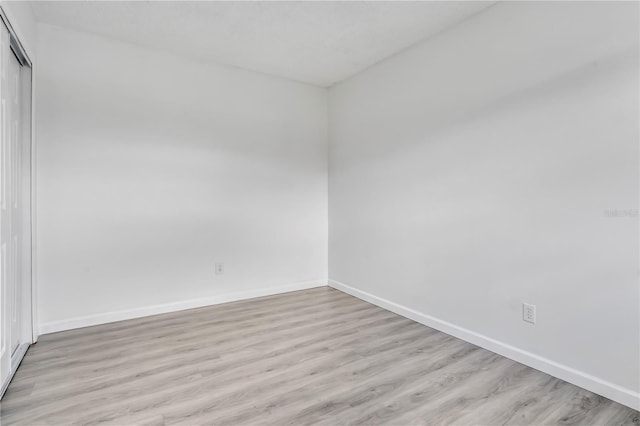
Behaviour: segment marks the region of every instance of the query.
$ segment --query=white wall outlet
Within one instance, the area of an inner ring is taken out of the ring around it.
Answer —
[[[536,320],[536,309],[535,305],[527,304],[528,303],[523,303],[523,320],[532,324],[535,324]]]
[[[215,266],[215,273],[216,275],[220,275],[224,274],[224,264],[222,263],[216,263]]]

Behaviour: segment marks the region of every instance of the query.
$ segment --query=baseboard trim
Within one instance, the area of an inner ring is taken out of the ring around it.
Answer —
[[[541,371],[634,409],[640,410],[640,393],[625,388],[556,362],[483,335],[429,315],[417,311],[334,280],[329,280],[328,285],[333,288],[417,322],[458,338]]]
[[[209,297],[155,305],[127,310],[109,312],[44,323],[39,326],[40,335],[102,324],[172,312],[231,302],[313,288],[327,285],[327,280],[314,280],[279,286],[246,291],[223,294]]]

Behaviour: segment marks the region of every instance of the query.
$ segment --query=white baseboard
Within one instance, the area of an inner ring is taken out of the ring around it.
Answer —
[[[329,286],[390,311],[468,342],[536,369],[610,399],[634,409],[640,410],[640,393],[630,390],[580,371],[491,338],[423,313],[414,310],[347,285],[334,280],[329,280]]]
[[[319,287],[328,285],[325,279],[295,283],[281,286],[218,295],[211,297],[202,298],[149,306],[127,310],[96,314],[40,324],[39,330],[41,335],[51,333],[131,319],[166,313],[213,305],[295,291]]]

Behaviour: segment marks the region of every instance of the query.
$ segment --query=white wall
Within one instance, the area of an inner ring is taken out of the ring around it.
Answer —
[[[44,332],[173,309],[308,286],[327,279],[327,90],[226,67],[212,66],[96,36],[39,24],[38,29],[37,107],[38,159],[38,229],[39,321]],[[225,275],[214,275],[214,262],[224,262]]]
[[[498,4],[477,16],[350,79],[330,90],[329,276],[334,285],[404,312],[490,347],[638,408],[640,384],[638,255],[639,129],[638,3],[516,2]],[[522,321],[521,303],[535,303],[539,317],[535,326]],[[624,217],[609,217],[611,208]]]

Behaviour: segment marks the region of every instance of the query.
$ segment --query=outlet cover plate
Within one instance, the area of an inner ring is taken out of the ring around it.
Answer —
[[[522,304],[523,308],[522,313],[523,317],[523,321],[533,324],[537,323],[536,322],[536,309],[535,305],[524,303]]]

